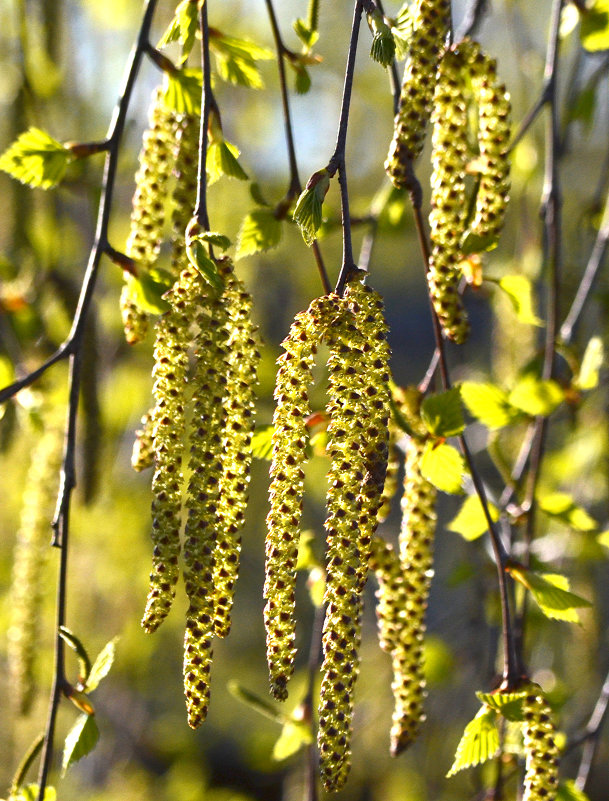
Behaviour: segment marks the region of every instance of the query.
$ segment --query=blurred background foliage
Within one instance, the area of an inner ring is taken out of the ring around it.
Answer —
[[[159,632],[149,637],[139,628],[150,564],[149,476],[129,467],[133,432],[151,402],[152,340],[132,348],[124,343],[118,305],[122,271],[104,261],[88,333],[68,595],[68,623],[95,655],[109,639],[119,635],[115,667],[94,698],[101,739],[96,749],[60,782],[60,797],[96,801],[199,801],[295,800],[303,797],[303,769],[299,755],[278,763],[271,755],[281,727],[244,705],[227,690],[231,679],[263,697],[267,694],[262,593],[268,463],[256,462],[231,637],[215,645],[210,718],[195,734],[186,727],[181,674],[184,599],[179,592],[175,609]],[[491,689],[497,669],[499,612],[494,569],[485,538],[470,544],[445,528],[460,502],[444,494],[440,500],[435,572],[428,617],[428,719],[421,740],[396,761],[387,754],[391,713],[390,660],[377,646],[372,585],[367,590],[361,677],[356,696],[353,771],[341,798],[375,801],[450,801],[475,797],[492,775],[492,765],[445,779],[464,726],[478,707],[473,691]],[[105,133],[141,14],[140,0],[7,0],[0,9],[0,151],[31,124],[42,127],[58,140],[96,141]],[[93,234],[103,161],[95,156],[71,166],[65,181],[53,192],[33,191],[0,173],[2,216],[0,231],[0,385],[11,382],[13,363],[21,373],[38,365],[67,335]],[[28,717],[15,714],[7,686],[6,633],[11,621],[11,569],[31,456],[42,431],[65,405],[66,370],[60,364],[4,408],[1,422],[0,485],[0,666],[0,787],[7,787],[16,764],[44,721],[51,672],[54,592],[58,553],[46,554],[36,672],[39,690]],[[574,590],[595,602],[577,627],[530,612],[528,658],[532,676],[549,692],[568,736],[578,732],[591,713],[609,666],[607,552],[591,532],[577,532],[557,519],[542,518],[534,555],[570,576]],[[563,316],[580,279],[597,231],[609,177],[607,53],[583,53],[577,31],[565,25],[560,64],[561,122],[566,143],[561,168],[564,191],[564,283],[561,300]],[[371,265],[372,285],[386,297],[395,381],[402,385],[420,382],[434,348],[421,258],[408,204],[399,196],[380,214]],[[260,383],[259,423],[270,423],[275,359],[293,316],[322,291],[314,262],[295,225],[287,225],[278,249],[238,261],[238,272],[251,288],[264,344]],[[580,402],[562,406],[551,429],[543,481],[548,488],[568,491],[597,521],[595,532],[608,527],[608,450],[606,374],[602,371],[600,387]],[[363,24],[346,154],[357,249],[369,228],[366,221],[388,186],[383,167],[394,119],[386,72],[368,58],[369,34]],[[266,87],[260,92],[215,81],[225,135],[240,148],[242,165],[273,203],[283,197],[289,180],[275,61],[259,64]],[[322,2],[318,53],[324,61],[310,68],[312,91],[291,98],[301,180],[327,163],[334,146],[350,20],[349,4]],[[550,1],[493,0],[477,34],[512,93],[515,127],[541,94]],[[518,321],[511,304],[489,283],[465,296],[474,329],[466,346],[448,349],[454,380],[490,378],[508,387],[537,351],[540,329]],[[544,300],[539,214],[545,147],[541,118],[513,152],[512,197],[504,236],[485,262],[486,275],[520,274],[541,286],[535,302]],[[109,239],[116,249],[124,249],[139,146],[150,94],[160,79],[156,66],[143,62],[124,142]],[[209,5],[212,26],[273,47],[263,2],[226,0]],[[246,183],[221,179],[209,190],[211,226],[235,241],[243,217],[253,206]],[[604,279],[597,287],[572,346],[579,359],[591,335],[607,338],[609,296]],[[309,465],[305,523],[322,549],[325,458],[316,456]],[[334,185],[326,199],[322,249],[332,281],[337,278],[341,249],[338,190]],[[303,575],[298,594],[300,666],[305,671],[313,614]],[[490,491],[502,490],[487,455],[488,431],[473,423],[468,434]],[[299,49],[290,22],[306,13],[305,1],[276,3],[280,26],[288,46]],[[589,798],[605,798],[609,739],[604,733]],[[161,0],[154,21],[158,40],[174,12],[175,2]],[[516,454],[525,428],[518,426],[500,442],[507,460]],[[388,540],[397,537],[400,509],[395,508],[382,530]],[[60,713],[59,735],[70,728],[75,712],[66,701]],[[428,201],[428,147],[417,168]],[[565,776],[574,776],[580,752],[575,748],[565,759]],[[287,708],[295,707],[304,678],[297,675]],[[467,4],[455,2],[455,29],[463,22]],[[399,4],[386,2],[386,13],[396,14]]]

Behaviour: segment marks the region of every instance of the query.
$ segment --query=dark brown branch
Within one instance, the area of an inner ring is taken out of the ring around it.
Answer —
[[[43,366],[20,382],[23,387],[29,385],[50,366],[63,358],[69,357],[70,366],[68,419],[59,493],[54,523],[54,542],[60,549],[60,561],[57,588],[55,657],[53,686],[51,693],[38,781],[38,800],[43,800],[54,749],[55,724],[60,698],[66,682],[64,671],[64,643],[58,631],[66,622],[66,593],[70,502],[75,482],[75,459],[76,427],[80,389],[80,364],[87,315],[94,292],[99,264],[102,256],[108,247],[107,236],[120,144],[132,92],[147,43],[157,0],[147,0],[139,35],[128,62],[123,89],[114,110],[107,139],[109,144],[104,171],[96,232],[70,333],[66,341]]]
[[[350,105],[358,40],[362,11],[362,0],[356,0],[352,26],[344,84],[336,147],[334,153],[327,166],[328,173],[333,176],[338,170],[341,199],[341,213],[343,232],[343,260],[335,291],[341,296],[350,275],[357,269],[354,262],[352,244],[345,156]]]
[[[210,226],[207,205],[207,176],[206,169],[208,142],[208,130],[210,110],[212,106],[213,100],[211,85],[211,66],[209,46],[209,32],[207,8],[207,3],[203,3],[200,12],[201,46],[202,80],[201,116],[200,127],[198,173],[197,188],[197,196],[194,216],[203,230],[210,231]]]

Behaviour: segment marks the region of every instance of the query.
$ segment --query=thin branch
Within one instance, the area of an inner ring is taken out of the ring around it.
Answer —
[[[341,198],[341,212],[343,232],[343,261],[335,290],[337,294],[342,295],[349,276],[356,268],[353,256],[348,191],[345,159],[346,141],[348,126],[350,105],[360,24],[363,7],[362,0],[356,0],[351,33],[338,130],[337,141],[334,153],[327,166],[328,173],[333,176],[338,169]]]
[[[584,792],[589,778],[592,766],[598,745],[603,725],[606,719],[607,711],[609,707],[609,674],[608,674],[603,685],[601,692],[591,716],[586,726],[584,736],[585,742],[577,777],[575,783],[578,789]]]
[[[211,66],[209,46],[209,33],[207,3],[203,3],[200,12],[201,48],[202,74],[203,72],[199,148],[199,155],[196,204],[194,214],[200,226],[206,231],[210,231],[210,226],[207,205],[207,177],[206,168],[208,141],[208,130],[210,110],[213,102],[213,98],[211,86]]]
[[[108,248],[107,236],[118,158],[119,146],[135,81],[149,38],[149,32],[157,0],[147,0],[138,39],[130,55],[123,88],[111,119],[107,140],[109,144],[102,184],[96,232],[70,333],[66,341],[43,366],[20,382],[24,386],[29,385],[50,366],[62,358],[69,357],[70,365],[68,419],[59,493],[54,523],[54,543],[61,549],[57,588],[55,662],[53,685],[49,701],[48,715],[38,781],[38,801],[43,801],[54,750],[55,723],[61,694],[65,686],[64,663],[64,641],[59,635],[59,629],[66,622],[66,591],[70,502],[75,483],[75,459],[76,427],[80,389],[80,365],[84,333],[89,309],[94,292],[98,269],[102,255]]]
[[[280,32],[272,0],[265,0],[270,21],[277,54],[280,90],[282,101],[282,108],[290,174],[290,180],[287,194],[282,203],[289,207],[290,203],[303,191],[298,170],[294,139],[285,68],[285,58],[289,52],[284,43]],[[315,240],[312,244],[312,249],[325,294],[331,293],[331,286],[318,242]],[[309,7],[309,21],[316,21],[318,12],[318,7]]]
[[[482,20],[488,9],[488,0],[471,0],[460,27],[456,33],[455,41],[459,42],[466,37],[474,35],[482,21]]]

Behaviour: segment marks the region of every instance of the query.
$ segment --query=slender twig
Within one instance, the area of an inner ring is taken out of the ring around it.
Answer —
[[[584,734],[585,742],[578,772],[575,784],[580,791],[585,791],[598,745],[599,739],[609,706],[609,673],[605,679],[601,692],[591,716],[586,726]]]
[[[322,605],[316,607],[314,621],[312,626],[307,669],[307,690],[302,703],[304,720],[310,723],[313,719],[313,692],[321,661],[321,646],[323,625],[325,616],[325,609]],[[307,746],[306,753],[305,776],[305,790],[304,797],[305,801],[318,801],[318,755],[316,743],[313,742]]]
[[[328,173],[332,176],[338,171],[341,200],[341,215],[343,231],[343,260],[335,290],[337,294],[342,295],[349,276],[356,268],[353,256],[345,155],[350,105],[360,24],[363,7],[362,0],[356,0],[353,19],[344,84],[343,93],[335,151],[327,166]]]
[[[591,292],[606,253],[609,240],[609,194],[608,192],[605,202],[602,220],[592,251],[581,281],[570,309],[560,329],[560,338],[566,344],[570,343],[575,325],[578,321]]]
[[[66,620],[66,591],[70,502],[75,483],[75,459],[76,427],[80,389],[80,366],[83,339],[88,313],[95,287],[98,269],[102,254],[108,249],[107,232],[112,202],[120,142],[133,89],[148,39],[157,0],[147,0],[138,38],[129,58],[124,85],[112,116],[107,139],[109,145],[102,184],[96,232],[70,333],[63,345],[42,367],[20,382],[21,387],[29,385],[50,366],[63,358],[69,357],[70,366],[68,419],[58,501],[53,526],[55,543],[60,549],[60,560],[57,587],[55,661],[53,685],[49,701],[48,715],[38,781],[38,800],[43,801],[53,754],[55,725],[60,698],[66,683],[64,672],[64,643],[58,632]]]
[[[209,33],[207,3],[203,3],[200,12],[201,46],[201,56],[203,77],[202,85],[201,113],[199,147],[199,157],[197,187],[197,196],[194,216],[205,231],[209,231],[210,227],[207,206],[207,176],[206,171],[209,116],[213,98],[211,86],[211,66],[209,46]]]
[[[265,0],[270,21],[277,54],[280,90],[282,101],[282,108],[290,174],[288,191],[282,203],[289,207],[290,203],[302,192],[302,186],[299,175],[295,147],[285,67],[285,58],[289,51],[286,47],[281,36],[272,0]],[[318,242],[315,240],[312,244],[312,249],[325,294],[331,293],[331,286]],[[309,7],[309,22],[316,22],[318,9]]]
[[[471,0],[460,27],[456,33],[455,37],[455,41],[459,42],[466,37],[474,35],[488,9],[488,0]]]

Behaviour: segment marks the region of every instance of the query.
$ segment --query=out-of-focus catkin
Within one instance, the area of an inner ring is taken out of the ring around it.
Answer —
[[[559,752],[556,742],[556,727],[553,714],[539,687],[532,684],[523,702],[523,730],[524,748],[526,760],[523,801],[554,801],[557,795],[558,785]]]

